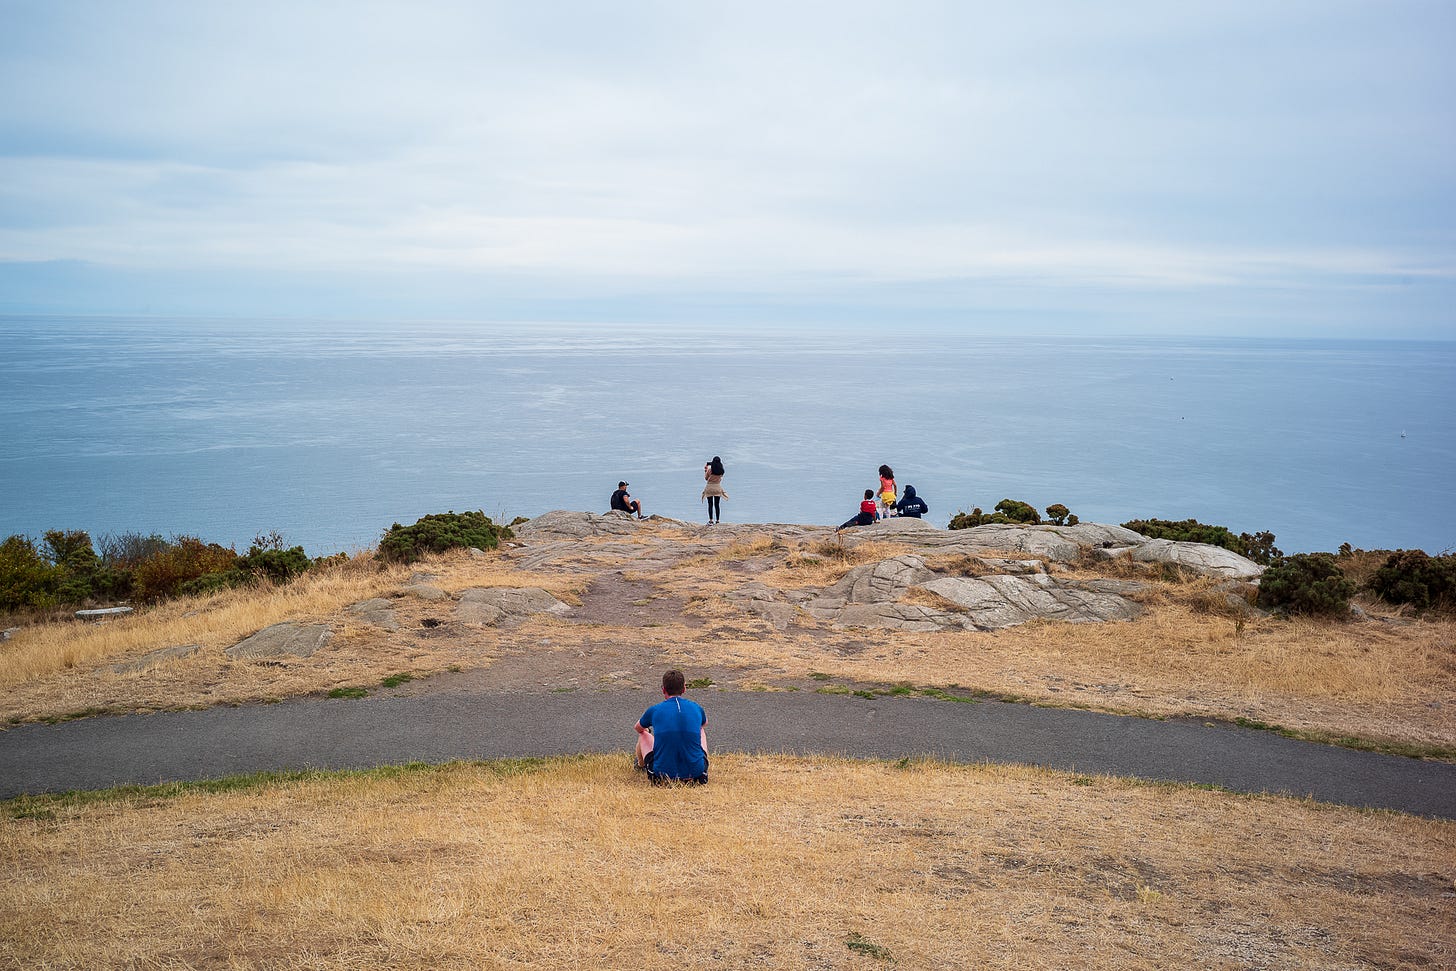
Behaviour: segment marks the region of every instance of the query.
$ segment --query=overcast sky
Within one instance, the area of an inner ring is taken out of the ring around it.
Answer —
[[[0,0],[0,312],[116,312],[732,322],[880,321],[889,326],[1016,326],[1056,331],[1456,338],[1456,4],[1445,0],[1055,3],[591,3],[97,2]]]

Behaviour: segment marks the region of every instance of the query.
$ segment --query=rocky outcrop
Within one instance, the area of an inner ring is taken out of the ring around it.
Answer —
[[[284,622],[267,627],[224,651],[226,656],[237,659],[264,658],[285,655],[300,657],[310,657],[319,649],[328,643],[332,635],[331,627],[325,624],[303,624],[292,622]]]
[[[495,588],[473,588],[462,591],[456,610],[457,619],[464,623],[485,626],[495,625],[505,620],[545,613],[561,616],[571,612],[571,607],[543,589],[534,587],[520,588]]]
[[[152,651],[132,660],[112,665],[109,670],[114,673],[135,673],[147,670],[169,662],[190,656],[202,650],[201,645],[190,644],[168,647]]]
[[[1078,581],[1061,580],[1044,575],[1022,576],[993,575],[984,577],[938,577],[920,586],[965,609],[968,624],[980,630],[993,630],[1017,625],[1038,618],[1078,623],[1130,620],[1141,612],[1139,605],[1116,593],[1090,588]]]
[[[428,583],[411,583],[399,589],[401,594],[432,602],[436,602],[451,599],[449,594],[441,588]]]
[[[1219,546],[1162,539],[1148,539],[1131,549],[1133,561],[1162,563],[1176,565],[1203,575],[1237,579],[1248,579],[1260,576],[1265,568],[1242,556]]]
[[[650,522],[655,516],[641,522],[630,514],[616,511],[599,513],[565,510],[553,510],[511,529],[518,539],[527,541],[557,539],[578,540],[590,537],[634,535],[640,529],[643,522]]]
[[[654,570],[749,535],[773,537],[782,549],[794,542],[834,538],[848,550],[870,543],[890,543],[912,551],[856,567],[837,582],[823,589],[777,590],[756,580],[724,595],[729,602],[781,630],[797,622],[915,631],[958,629],[993,630],[1041,617],[1077,623],[1128,620],[1142,610],[1132,597],[1145,587],[1136,581],[1112,579],[1070,580],[1048,574],[1048,565],[1076,563],[1091,550],[1107,557],[1127,555],[1138,561],[1174,563],[1190,571],[1223,578],[1252,579],[1262,571],[1258,565],[1222,548],[1150,539],[1121,526],[1091,523],[1070,526],[990,524],[954,532],[914,518],[894,518],[837,533],[825,527],[768,524],[713,528],[657,519],[672,530],[655,532],[626,514],[552,511],[515,529],[520,545],[510,556],[522,568],[593,572],[610,566]],[[926,561],[934,555],[936,563],[957,563],[953,574],[937,573]],[[483,611],[480,623],[498,623],[495,611]],[[916,589],[935,595],[915,598]]]
[[[375,598],[351,605],[345,610],[348,615],[362,622],[387,631],[396,631],[400,627],[391,601],[383,598]]]
[[[899,599],[911,586],[933,575],[920,556],[904,555],[853,568],[843,579],[824,590],[824,597],[851,603],[879,603]]]

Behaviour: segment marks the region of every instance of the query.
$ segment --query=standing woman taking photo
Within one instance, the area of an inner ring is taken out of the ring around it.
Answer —
[[[720,457],[714,456],[709,462],[705,463],[704,476],[706,483],[701,496],[708,502],[708,521],[710,525],[720,521],[721,511],[721,499],[727,497],[727,493],[723,489],[721,483],[725,470],[724,466]]]

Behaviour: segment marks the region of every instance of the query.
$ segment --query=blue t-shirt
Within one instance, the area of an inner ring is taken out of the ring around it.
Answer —
[[[706,715],[702,707],[692,700],[677,696],[665,700],[648,709],[638,723],[653,730],[653,773],[676,779],[691,779],[703,776],[707,773],[707,759],[701,743],[701,732],[706,722]]]

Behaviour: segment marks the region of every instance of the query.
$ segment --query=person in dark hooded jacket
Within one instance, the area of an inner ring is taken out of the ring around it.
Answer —
[[[915,488],[908,484],[904,490],[904,495],[893,507],[899,516],[905,516],[920,518],[929,511],[928,504],[916,494]]]

